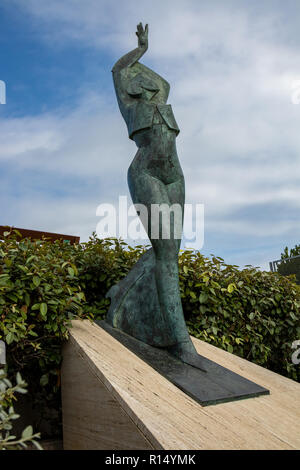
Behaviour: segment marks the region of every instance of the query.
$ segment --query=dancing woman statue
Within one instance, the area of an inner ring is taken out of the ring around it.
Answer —
[[[150,345],[166,349],[183,361],[201,368],[200,360],[190,339],[184,319],[180,295],[178,269],[178,255],[181,241],[177,234],[182,230],[185,195],[184,178],[176,150],[176,140],[179,130],[170,105],[166,104],[170,87],[168,82],[150,69],[138,62],[148,49],[148,24],[144,29],[141,23],[137,26],[138,47],[118,60],[112,69],[115,89],[120,110],[127,125],[129,136],[137,145],[138,150],[128,170],[128,185],[133,202],[137,210],[142,205],[148,209],[146,218],[139,214],[147,232],[153,248],[147,251],[139,260],[127,277],[111,288],[107,295],[112,300],[107,320],[111,325]],[[153,207],[162,204],[169,208],[175,207],[180,215],[179,219],[170,211],[170,219],[160,217],[157,228],[153,226]],[[162,236],[169,231],[169,238]]]

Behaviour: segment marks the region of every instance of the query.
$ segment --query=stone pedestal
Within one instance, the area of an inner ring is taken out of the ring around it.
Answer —
[[[162,449],[171,450],[212,449],[300,449],[300,384],[201,341],[192,339],[199,354],[270,390],[270,394],[248,399],[203,407],[169,381],[100,327],[88,321],[73,321],[69,342],[65,344],[62,372],[62,392],[64,449],[102,449],[117,450]]]

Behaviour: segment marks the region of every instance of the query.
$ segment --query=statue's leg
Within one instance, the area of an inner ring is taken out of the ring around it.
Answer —
[[[152,244],[156,259],[155,274],[157,289],[161,311],[170,330],[171,338],[170,344],[173,344],[173,348],[180,344],[180,355],[185,348],[191,353],[194,349],[189,337],[183,314],[179,287],[178,264],[178,253],[180,245],[180,240],[174,238],[174,228],[171,223],[170,238],[166,239],[159,238],[155,238],[151,232],[151,223],[153,229],[153,221],[151,215],[152,204],[166,204],[170,206],[176,202],[183,206],[184,198],[184,181],[182,177],[177,182],[170,185],[166,185],[158,179],[144,172],[137,172],[129,171],[128,176],[128,182],[131,194],[134,204],[142,204],[147,207],[148,215],[148,223],[145,227]],[[160,235],[168,230],[168,221],[162,217],[160,221]]]
[[[181,230],[183,226],[184,217],[184,213],[185,193],[185,185],[184,178],[183,176],[176,181],[165,186],[167,191],[168,197],[171,205],[175,204],[179,204],[181,207],[181,215],[182,215],[180,223],[181,223]],[[181,242],[181,237],[176,240],[177,249],[177,253],[179,253]]]
[[[190,338],[182,338],[178,334],[178,342],[173,346],[169,349],[171,353],[179,357],[184,361],[200,369],[205,370],[205,369]],[[170,205],[176,204],[180,204],[182,211],[182,215],[181,226],[183,226],[184,215],[185,187],[184,178],[183,176],[176,181],[170,184],[166,185],[166,189],[168,194]],[[175,240],[177,251],[176,266],[178,271],[178,253],[180,249],[181,239],[182,238]],[[181,298],[180,300],[180,307],[182,311]],[[179,273],[178,278],[179,280]],[[179,294],[180,297],[180,291]]]

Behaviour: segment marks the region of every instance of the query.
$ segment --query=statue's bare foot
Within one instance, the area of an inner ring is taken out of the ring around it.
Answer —
[[[167,348],[167,350],[171,355],[175,356],[185,363],[201,370],[204,372],[207,372],[203,364],[203,362],[200,356],[197,352],[192,342],[190,341],[178,343]]]

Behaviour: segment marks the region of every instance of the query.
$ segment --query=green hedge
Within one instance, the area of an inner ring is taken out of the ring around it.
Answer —
[[[131,247],[121,240],[113,239],[97,239],[94,234],[89,241],[81,245],[81,249],[77,249],[74,261],[78,269],[78,279],[80,287],[84,291],[86,299],[85,311],[92,314],[97,318],[103,318],[108,310],[110,304],[110,300],[106,299],[105,296],[109,289],[128,273],[133,266],[144,252],[146,248],[142,246]]]
[[[265,272],[252,267],[248,267],[242,270],[235,266],[226,264],[223,259],[218,257],[206,258],[199,253],[185,250],[180,257],[180,278],[183,306],[190,333],[203,340],[295,380],[300,381],[300,367],[291,363],[292,350],[291,345],[293,341],[300,338],[300,288],[289,279],[281,276],[277,273]]]
[[[143,247],[125,249],[127,245],[117,240],[99,240],[94,237],[86,244],[70,245],[57,240],[54,244],[46,240],[34,242],[27,239],[20,239],[16,231],[0,242],[0,338],[6,342],[8,355],[7,359],[10,378],[20,371],[29,385],[29,393],[20,404],[20,413],[24,407],[33,409],[37,421],[33,421],[33,425],[43,432],[43,438],[57,434],[60,417],[60,380],[61,346],[68,336],[68,329],[72,318],[102,318],[109,306],[109,300],[105,298],[107,290],[128,272],[143,251]]]
[[[279,273],[284,276],[291,276],[291,280],[295,282],[300,286],[300,258],[289,259],[293,257],[300,256],[300,245],[295,245],[295,247],[289,250],[287,246],[281,255],[282,263],[279,265],[278,270]]]
[[[0,370],[0,450],[20,450],[28,448],[28,444],[33,446],[39,450],[43,449],[36,439],[41,438],[39,433],[34,434],[33,429],[31,425],[26,426],[21,435],[17,438],[12,432],[14,421],[21,417],[15,413],[13,400],[14,401],[16,393],[21,394],[27,393],[27,384],[23,380],[19,372],[16,376],[16,384],[14,387],[8,378],[2,368]]]
[[[113,239],[100,240],[92,236],[88,244],[70,245],[60,242],[51,243],[47,241],[33,242],[8,236],[0,244],[0,338],[8,343],[8,369],[13,376],[18,369],[29,384],[29,392],[47,422],[52,419],[56,428],[59,415],[59,397],[61,352],[61,346],[67,337],[70,320],[75,317],[94,319],[104,318],[109,306],[109,300],[104,297],[110,287],[124,277],[145,250],[142,246],[133,248],[121,241]],[[288,278],[283,277],[276,273],[263,272],[251,267],[241,270],[236,266],[226,265],[221,258],[206,258],[197,252],[186,250],[179,255],[180,285],[184,310],[190,333],[201,339],[300,382],[299,366],[291,364],[292,342],[300,337],[300,288]]]
[[[300,243],[299,245],[295,245],[295,247],[290,249],[290,250],[286,247],[281,255],[281,259],[285,259],[299,255],[300,255]]]
[[[283,276],[294,276],[294,277],[290,279],[294,280],[299,286],[300,284],[300,256],[299,258],[289,259],[283,259],[283,260],[278,267],[278,273],[279,273]]]
[[[61,352],[61,344],[67,337],[68,327],[73,316],[83,316],[84,293],[81,289],[78,279],[78,272],[74,261],[77,251],[81,251],[81,246],[72,246],[58,242],[54,243],[46,242],[32,242],[26,239],[18,242],[16,238],[7,237],[0,245],[0,338],[6,342],[8,355],[7,359],[9,374],[11,379],[18,370],[29,384],[29,394],[23,399],[27,401],[34,397],[28,406],[39,410],[39,423],[33,423],[35,427],[43,427],[43,423],[47,423],[46,427],[50,435],[56,432],[51,429],[56,428],[59,417],[59,395]]]

